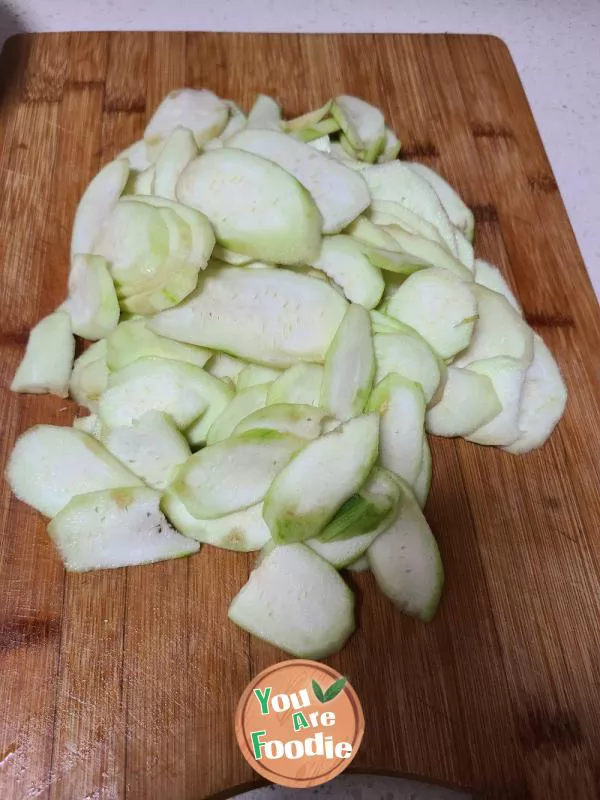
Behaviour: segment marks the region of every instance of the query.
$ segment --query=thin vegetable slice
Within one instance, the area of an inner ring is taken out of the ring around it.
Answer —
[[[110,374],[108,387],[100,399],[99,415],[103,423],[111,427],[130,425],[148,411],[161,411],[172,416],[179,429],[184,429],[197,419],[209,406],[213,393],[217,393],[224,398],[230,399],[234,393],[225,384],[198,367],[181,361],[154,357],[143,357]]]
[[[100,256],[84,254],[75,254],[72,259],[68,285],[69,289],[69,296],[62,308],[69,313],[74,333],[89,340],[96,340],[106,337],[118,324],[120,312],[119,303],[106,260]]]
[[[531,362],[533,355],[533,334],[531,329],[503,295],[473,283],[472,291],[476,299],[478,317],[469,347],[455,359],[456,366],[464,367],[475,361],[502,356],[509,356],[519,361],[526,369]]]
[[[185,535],[200,542],[223,549],[241,552],[249,552],[259,550],[270,540],[270,532],[262,516],[262,502],[250,507],[224,516],[217,519],[199,519],[191,515],[175,494],[168,491],[163,494],[160,507],[176,529]]]
[[[324,372],[324,368],[320,365],[302,362],[287,369],[268,389],[267,400],[268,405],[284,403],[289,404],[301,404],[319,406]]]
[[[347,228],[347,233],[361,243],[361,248],[371,263],[379,268],[404,275],[408,275],[432,265],[428,260],[403,249],[393,236],[372,222],[366,216],[361,216]]]
[[[215,353],[208,361],[205,366],[207,372],[217,378],[228,380],[235,386],[239,375],[246,365],[246,363],[224,353]]]
[[[518,313],[522,316],[522,310],[520,305],[514,294],[503,275],[498,268],[481,259],[475,259],[475,281],[488,289],[503,295]]]
[[[268,385],[258,384],[239,391],[215,421],[208,432],[206,443],[210,445],[228,438],[232,435],[238,424],[253,412],[264,407],[266,403]]]
[[[417,333],[379,333],[373,337],[376,365],[375,383],[378,383],[390,373],[397,373],[421,386],[427,405],[434,398],[442,378],[440,362],[429,346]]]
[[[224,129],[219,136],[219,138],[224,144],[232,136],[245,128],[247,123],[247,116],[234,101],[228,100],[223,101],[229,110],[229,119]]]
[[[401,225],[394,224],[381,227],[388,234],[398,243],[403,252],[418,258],[420,263],[425,261],[429,266],[447,269],[461,278],[467,280],[471,280],[471,271],[457,258],[448,252],[445,247],[422,236],[408,232]]]
[[[436,243],[450,253],[452,252],[437,228],[431,223],[405,206],[393,201],[374,200],[365,215],[375,224],[381,226],[393,224],[400,225],[409,233],[420,235],[424,238]]]
[[[155,165],[154,194],[160,197],[176,201],[176,187],[178,179],[185,168],[199,153],[193,133],[188,128],[177,127],[170,134]]]
[[[421,335],[439,356],[445,359],[450,358],[466,348],[470,343],[477,314],[477,302],[471,284],[462,280],[446,269],[429,269],[409,276],[394,294],[387,304],[387,314],[412,327]]]
[[[88,434],[102,442],[103,426],[99,418],[96,414],[90,414],[83,417],[78,417],[73,420],[72,428]]]
[[[421,469],[412,487],[415,496],[422,510],[425,507],[428,497],[431,485],[432,473],[432,457],[430,448],[426,437],[424,437],[423,442],[422,464]]]
[[[445,437],[466,436],[489,422],[503,410],[491,379],[486,375],[453,366],[448,367],[446,380],[441,398],[437,404],[426,413],[426,429],[431,434]]]
[[[102,339],[90,346],[75,360],[69,384],[69,392],[71,396],[77,403],[86,407],[92,412],[97,413],[98,407],[98,400],[108,385],[109,370],[107,363],[107,345],[106,340]]]
[[[251,574],[248,581],[231,603],[228,614],[231,621],[250,633],[300,658],[320,659],[340,650],[354,630],[354,598],[351,591],[333,567],[304,545],[294,544],[275,548],[269,552]]]
[[[136,319],[121,322],[113,332],[106,339],[106,360],[109,368],[115,371],[142,357],[154,356],[188,363],[202,368],[212,356],[211,351],[196,346],[174,341],[158,335],[148,328],[146,319]]]
[[[368,311],[360,305],[350,305],[326,354],[320,405],[329,410],[333,416],[342,421],[348,420],[361,414],[367,403],[371,390],[375,373],[375,359],[371,329],[371,321]]]
[[[205,448],[194,454],[183,467],[170,488],[170,492],[183,502],[189,512],[200,519],[214,519],[248,507],[262,501],[274,478],[306,443],[300,438],[274,431],[259,430],[233,437]]]
[[[160,495],[149,488],[137,487],[94,492],[73,498],[49,524],[48,530],[68,570],[78,572],[145,564],[189,555],[199,550],[198,543],[176,532],[169,524],[159,507]]]
[[[352,147],[360,155],[361,159],[370,163],[374,162],[384,149],[386,141],[386,133],[384,117],[380,110],[360,99],[349,95],[339,95],[334,99],[331,109],[331,114],[337,121]]]
[[[151,196],[154,190],[155,173],[156,171],[153,165],[139,172],[131,170],[129,177],[121,195],[123,196]]]
[[[112,488],[137,486],[141,485],[140,479],[127,469],[92,436],[72,428],[47,425],[38,425],[29,429],[19,437],[9,459],[5,475],[14,495],[46,516],[53,517],[76,495]]]
[[[287,367],[298,361],[322,361],[347,308],[346,302],[326,283],[287,270],[265,269],[250,270],[232,267],[212,268],[201,274],[197,290],[188,300],[172,310],[159,314],[147,324],[157,333],[178,340],[205,346],[253,361],[276,367]]]
[[[347,566],[347,570],[354,572],[360,572],[369,571],[370,569],[368,558],[366,555],[363,555]]]
[[[276,477],[265,496],[263,513],[274,540],[278,543],[301,541],[317,536],[333,517],[341,505],[360,489],[374,464],[377,455],[379,422],[376,415],[365,415],[348,421],[332,432],[308,444]]]
[[[73,227],[71,245],[71,254],[86,253],[92,253],[103,222],[110,213],[118,201],[124,189],[128,179],[130,170],[128,161],[124,159],[117,159],[104,167],[94,178],[86,189],[81,199],[76,212]]]
[[[526,371],[521,362],[513,358],[505,356],[497,357],[470,363],[468,369],[478,374],[487,376],[492,382],[499,401],[503,409],[487,423],[469,434],[465,438],[478,444],[486,445],[507,446],[516,441],[520,433],[518,422],[520,405]]]
[[[422,466],[425,410],[425,400],[421,386],[394,373],[390,373],[376,386],[369,401],[369,410],[380,414],[379,456],[381,465],[413,485],[419,475]]]
[[[443,566],[437,543],[409,487],[401,482],[403,496],[399,513],[394,523],[375,539],[368,551],[369,564],[380,589],[402,612],[429,622],[437,611],[444,583]]]
[[[334,281],[343,291],[347,299],[351,302],[359,304],[368,309],[374,308],[379,302],[382,296],[384,288],[384,281],[379,269],[370,262],[364,252],[364,248],[353,238],[347,235],[337,235],[324,238],[318,258],[312,262],[312,266],[322,271]]]
[[[385,136],[383,149],[377,158],[377,163],[385,163],[393,160],[397,158],[401,149],[401,143],[393,130],[387,126],[385,128]]]
[[[274,404],[257,410],[251,413],[238,423],[232,435],[238,435],[253,430],[273,430],[283,433],[289,433],[304,439],[316,439],[321,435],[323,422],[327,415],[327,411],[310,405],[296,404]]]
[[[248,115],[246,126],[249,129],[260,129],[265,130],[269,129],[278,130],[282,129],[282,113],[279,104],[272,98],[263,94],[258,94],[254,103]]]
[[[218,136],[224,130],[229,114],[229,109],[218,97],[208,90],[181,89],[170,92],[163,100],[148,123],[144,134],[148,155],[151,161],[155,162],[160,154],[169,136],[178,126],[192,130],[197,146],[200,148],[211,139]]]
[[[149,486],[158,490],[164,489],[172,482],[179,467],[192,455],[187,441],[177,428],[171,418],[161,412],[149,411],[134,421],[131,426],[112,427],[101,437],[106,448]]]
[[[474,215],[457,193],[438,173],[425,165],[415,162],[404,165],[430,184],[438,196],[450,220],[466,237],[469,241],[473,242],[475,224]]]
[[[533,360],[526,374],[518,418],[519,437],[511,444],[505,447],[507,451],[515,454],[528,452],[542,445],[548,438],[564,412],[567,396],[567,390],[556,361],[542,339],[534,333],[534,355]]]
[[[322,217],[322,228],[324,233],[338,233],[367,208],[371,200],[368,188],[360,174],[348,169],[342,164],[317,151],[294,138],[275,131],[255,130],[246,130],[233,137],[228,143],[228,147],[235,147],[273,161],[297,179],[310,193]]]
[[[67,397],[75,349],[75,341],[72,333],[70,315],[64,311],[56,311],[39,322],[30,332],[25,354],[16,371],[10,387],[13,392],[37,394],[50,393],[63,397]]]
[[[146,145],[143,139],[140,139],[120,153],[117,160],[124,159],[128,161],[132,171],[141,172],[152,166],[152,162],[148,159],[147,154]]]
[[[285,121],[283,126],[286,131],[291,132],[301,131],[306,128],[311,128],[322,121],[330,112],[332,101],[328,100],[323,106],[305,113],[293,119]]]
[[[238,375],[236,383],[238,391],[257,385],[271,383],[281,375],[281,371],[272,368],[254,364],[248,364],[242,369]]]
[[[272,161],[238,149],[227,147],[205,153],[191,163],[182,174],[177,187],[177,196],[179,201],[203,212],[213,224],[219,244],[231,250],[265,261],[283,264],[306,264],[316,257],[319,249],[322,219],[309,193],[295,178]]]

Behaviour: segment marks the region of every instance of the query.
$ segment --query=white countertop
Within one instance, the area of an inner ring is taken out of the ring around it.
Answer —
[[[201,30],[343,32],[425,32],[492,33],[504,39],[512,53],[531,104],[596,292],[600,296],[600,159],[600,0],[416,0],[201,0],[0,0],[0,42],[17,31],[103,30]]]

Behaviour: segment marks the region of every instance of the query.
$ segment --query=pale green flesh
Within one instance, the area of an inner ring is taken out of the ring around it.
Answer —
[[[318,406],[320,401],[321,390],[323,379],[324,369],[321,365],[305,363],[299,363],[286,370],[268,389],[267,400],[268,405],[284,403],[289,404],[300,404]]]
[[[464,234],[469,241],[473,241],[475,223],[473,213],[466,205],[455,190],[435,171],[420,163],[407,163],[406,166],[416,174],[425,179],[435,191],[452,223]]]
[[[409,333],[379,333],[374,336],[374,344],[376,364],[376,373],[375,380],[377,384],[388,374],[394,372],[420,385],[425,396],[426,403],[429,404],[436,392],[440,383],[441,375],[439,362],[432,350],[420,336]]]
[[[422,465],[425,407],[425,399],[420,386],[394,373],[390,373],[375,387],[369,402],[369,411],[380,413],[380,430],[379,453],[381,465],[413,485],[419,475]]]
[[[281,371],[271,368],[253,364],[249,364],[244,367],[237,376],[236,384],[238,392],[239,391],[261,384],[269,384],[281,376]]]
[[[148,155],[151,161],[155,162],[162,151],[169,136],[179,126],[190,129],[193,133],[197,145],[200,149],[205,143],[218,136],[224,130],[229,114],[229,109],[218,97],[208,90],[186,89],[174,90],[166,96],[154,113],[147,126],[144,135]]]
[[[443,567],[437,543],[409,487],[401,483],[403,496],[398,515],[389,528],[378,536],[368,550],[369,564],[379,587],[402,612],[429,622],[436,613],[444,583]]]
[[[175,532],[159,509],[160,494],[146,487],[118,488],[107,491],[97,491],[73,498],[49,524],[48,531],[69,571],[84,571],[144,564],[185,556],[198,551],[198,543]]]
[[[380,226],[395,224],[400,225],[409,233],[417,234],[443,247],[448,254],[452,252],[436,227],[419,215],[399,203],[383,200],[374,200],[366,214],[372,222]]]
[[[258,259],[281,264],[300,264],[309,262],[316,257],[320,244],[322,220],[318,210],[308,192],[295,178],[273,162],[250,153],[228,147],[204,153],[192,162],[184,171],[177,185],[177,197],[179,201],[203,212],[212,223],[219,244],[229,249]]]
[[[272,98],[263,94],[259,94],[256,99],[248,115],[246,126],[249,129],[272,130],[280,130],[282,127],[282,113],[279,104]]]
[[[273,430],[283,433],[289,433],[304,439],[315,439],[322,434],[322,424],[328,413],[327,411],[310,405],[294,404],[273,404],[255,411],[247,416],[239,422],[233,431],[233,435],[238,435],[253,430]]]
[[[209,446],[193,455],[180,471],[175,481],[171,486],[171,491],[183,502],[190,513],[200,519],[213,519],[248,507],[262,501],[274,478],[307,442],[297,437],[272,431],[256,430]]]
[[[335,569],[304,545],[293,544],[274,548],[266,554],[251,574],[248,581],[231,603],[228,616],[233,622],[252,634],[300,658],[320,659],[341,649],[354,630],[354,596]]]
[[[53,517],[75,496],[89,492],[120,487],[141,485],[141,481],[115,458],[92,436],[70,428],[45,425],[32,427],[18,438],[8,462],[6,476],[14,495],[46,516]]]
[[[152,356],[171,359],[203,367],[211,357],[211,351],[191,345],[174,341],[158,335],[150,330],[145,319],[122,321],[115,330],[107,338],[107,353],[106,358],[109,368],[114,371],[119,369],[142,357]]]
[[[171,133],[155,165],[154,194],[160,197],[176,201],[176,184],[185,167],[198,155],[198,149],[192,132],[186,128],[177,127]]]
[[[318,535],[332,518],[343,503],[347,500],[361,487],[374,464],[377,454],[379,420],[376,415],[365,415],[348,421],[333,431],[310,443],[276,476],[265,497],[263,513],[275,541],[279,543],[302,541]]]
[[[497,357],[471,363],[468,368],[478,374],[487,376],[491,380],[502,409],[487,423],[464,437],[468,440],[484,445],[508,446],[517,440],[520,432],[518,422],[521,397],[523,392],[525,377],[525,369],[518,360],[504,356]]]
[[[246,363],[224,353],[215,353],[204,366],[207,372],[217,378],[230,380],[235,385],[239,375],[246,365]]]
[[[447,269],[461,278],[469,280],[471,276],[469,270],[443,246],[419,235],[408,232],[402,226],[395,224],[382,226],[382,230],[389,234],[401,247],[402,251],[418,258],[420,262],[425,262],[429,266]]]
[[[98,402],[101,395],[107,387],[109,374],[106,357],[107,353],[106,339],[102,339],[90,346],[75,361],[69,384],[69,392],[71,396],[77,403],[86,407],[95,414],[98,410]]]
[[[435,435],[450,437],[467,435],[489,422],[503,410],[492,382],[488,376],[450,365],[447,370],[447,376],[442,395],[438,403],[426,413],[426,427],[428,432]]]
[[[339,420],[346,421],[362,413],[367,403],[372,386],[375,373],[375,360],[370,314],[362,306],[351,304],[326,354],[320,404]]]
[[[517,299],[508,283],[498,268],[481,259],[475,259],[475,282],[488,289],[503,295],[518,313],[522,316],[522,309]]]
[[[360,572],[369,571],[370,569],[368,558],[366,555],[362,555],[353,562],[347,565],[347,570],[354,572]]]
[[[125,187],[129,174],[129,162],[124,159],[117,159],[106,166],[97,174],[88,186],[81,199],[76,212],[73,227],[71,246],[71,254],[92,253],[103,222],[110,213],[118,201]]]
[[[420,471],[412,486],[413,491],[421,509],[425,507],[428,498],[431,485],[432,475],[432,457],[430,448],[426,436],[423,440],[422,462]]]
[[[67,397],[75,349],[75,341],[72,333],[70,315],[64,311],[57,311],[41,320],[30,332],[25,354],[17,369],[10,387],[13,392],[40,394],[49,393],[63,397]]]
[[[323,282],[282,269],[248,269],[232,267],[212,268],[201,274],[196,292],[177,308],[159,314],[148,323],[151,330],[170,338],[215,349],[252,361],[275,367],[287,367],[299,361],[322,362],[348,305],[333,288]]]
[[[208,432],[207,443],[210,445],[228,438],[234,431],[240,422],[254,412],[264,407],[266,403],[268,385],[258,384],[239,391],[215,421]]]
[[[374,308],[380,301],[384,288],[384,282],[381,273],[377,267],[373,266],[363,251],[363,247],[351,237],[346,235],[324,237],[319,256],[316,260],[312,262],[312,266],[322,271],[341,287],[347,299],[351,302],[359,304],[368,309]]]
[[[89,340],[98,340],[108,335],[118,324],[120,311],[118,297],[105,259],[99,256],[75,254],[72,259],[69,281],[69,296],[63,308],[70,314],[73,333]]]
[[[228,550],[247,552],[259,550],[271,539],[269,530],[262,516],[262,502],[250,507],[215,519],[199,519],[191,515],[175,494],[168,491],[161,497],[161,508],[172,524],[179,532],[202,543]]]

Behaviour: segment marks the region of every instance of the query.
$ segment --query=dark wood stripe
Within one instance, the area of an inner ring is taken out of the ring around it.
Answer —
[[[19,617],[0,622],[0,652],[7,651],[20,647],[35,645],[51,638],[56,638],[60,633],[60,617],[56,616],[49,617]]]
[[[530,313],[524,312],[525,318],[529,325],[535,328],[544,327],[553,328],[575,328],[575,322],[572,317],[560,314]]]
[[[513,136],[512,132],[505,128],[499,127],[495,127],[494,125],[486,123],[476,123],[471,126],[472,133],[475,138],[491,138],[512,139]]]
[[[541,192],[549,194],[558,191],[558,186],[553,176],[549,175],[543,175],[541,176],[529,177],[528,180],[529,185],[532,189],[541,191]]]
[[[419,143],[413,143],[402,147],[401,156],[406,160],[422,158],[434,158],[439,157],[439,149],[431,142],[423,142]]]
[[[535,750],[548,746],[560,751],[580,746],[585,742],[579,720],[572,711],[568,710],[549,711],[540,707],[530,707],[519,728],[519,737],[526,749]]]
[[[477,223],[492,222],[498,222],[499,220],[497,209],[493,204],[485,204],[481,205],[476,205],[471,208]]]

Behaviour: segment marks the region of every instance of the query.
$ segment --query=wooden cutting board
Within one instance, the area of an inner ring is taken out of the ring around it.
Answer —
[[[407,773],[481,791],[486,797],[590,799],[600,782],[600,578],[599,371],[600,321],[598,307],[518,75],[505,45],[494,37],[468,36],[67,33],[13,38],[0,56],[0,304],[2,464],[19,433],[38,421],[69,425],[76,407],[56,398],[11,395],[7,389],[32,325],[59,304],[65,295],[71,222],[78,198],[96,170],[142,134],[147,118],[165,93],[179,86],[207,87],[248,107],[257,91],[277,95],[288,115],[297,115],[339,92],[355,93],[380,106],[404,142],[404,155],[440,169],[474,209],[477,220],[476,254],[500,265],[522,300],[527,319],[556,353],[571,392],[566,416],[544,449],[521,458],[462,442],[434,439],[434,479],[427,514],[444,556],[447,584],[439,614],[429,626],[400,616],[376,589],[370,574],[351,577],[359,593],[359,630],[331,664],[349,677],[362,699],[367,731],[354,770]],[[203,798],[255,779],[235,744],[233,718],[236,703],[250,677],[285,655],[235,629],[225,618],[229,601],[246,580],[254,558],[208,549],[188,560],[83,575],[65,574],[45,532],[45,520],[10,496],[3,484],[0,524],[0,797],[64,800]]]

